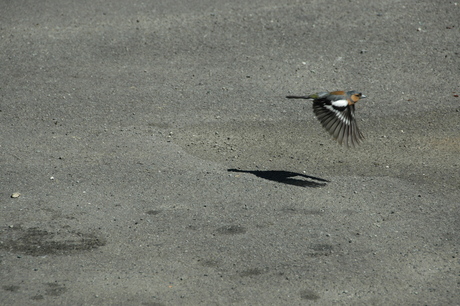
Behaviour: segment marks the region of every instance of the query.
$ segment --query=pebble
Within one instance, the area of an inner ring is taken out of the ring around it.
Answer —
[[[14,192],[11,196],[11,198],[17,198],[22,195],[18,192]]]

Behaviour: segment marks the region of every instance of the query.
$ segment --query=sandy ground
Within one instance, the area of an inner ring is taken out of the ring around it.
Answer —
[[[0,305],[308,305],[459,305],[460,157],[460,5],[452,1],[295,1],[0,1],[0,146]],[[367,140],[360,146],[351,150],[336,144],[313,116],[311,102],[285,99],[286,95],[338,90],[359,90],[370,97],[357,105],[358,123]]]

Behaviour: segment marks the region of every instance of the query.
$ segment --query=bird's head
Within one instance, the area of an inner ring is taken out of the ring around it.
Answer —
[[[352,90],[347,92],[347,97],[349,101],[353,104],[358,102],[361,98],[362,99],[367,97],[361,93],[357,91]]]

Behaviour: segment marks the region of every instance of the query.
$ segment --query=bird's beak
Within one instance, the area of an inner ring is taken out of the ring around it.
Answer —
[[[361,99],[366,98],[368,97],[364,95],[361,95],[360,99],[361,97]]]

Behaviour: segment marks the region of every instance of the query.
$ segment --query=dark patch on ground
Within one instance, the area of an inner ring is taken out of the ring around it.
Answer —
[[[0,244],[0,249],[6,250],[10,252],[33,256],[56,255],[62,255],[69,254],[81,251],[87,251],[106,245],[106,240],[93,233],[86,233],[71,231],[66,231],[52,232],[36,228],[28,228],[26,229],[14,227],[5,229],[0,233],[0,237],[3,243]]]

